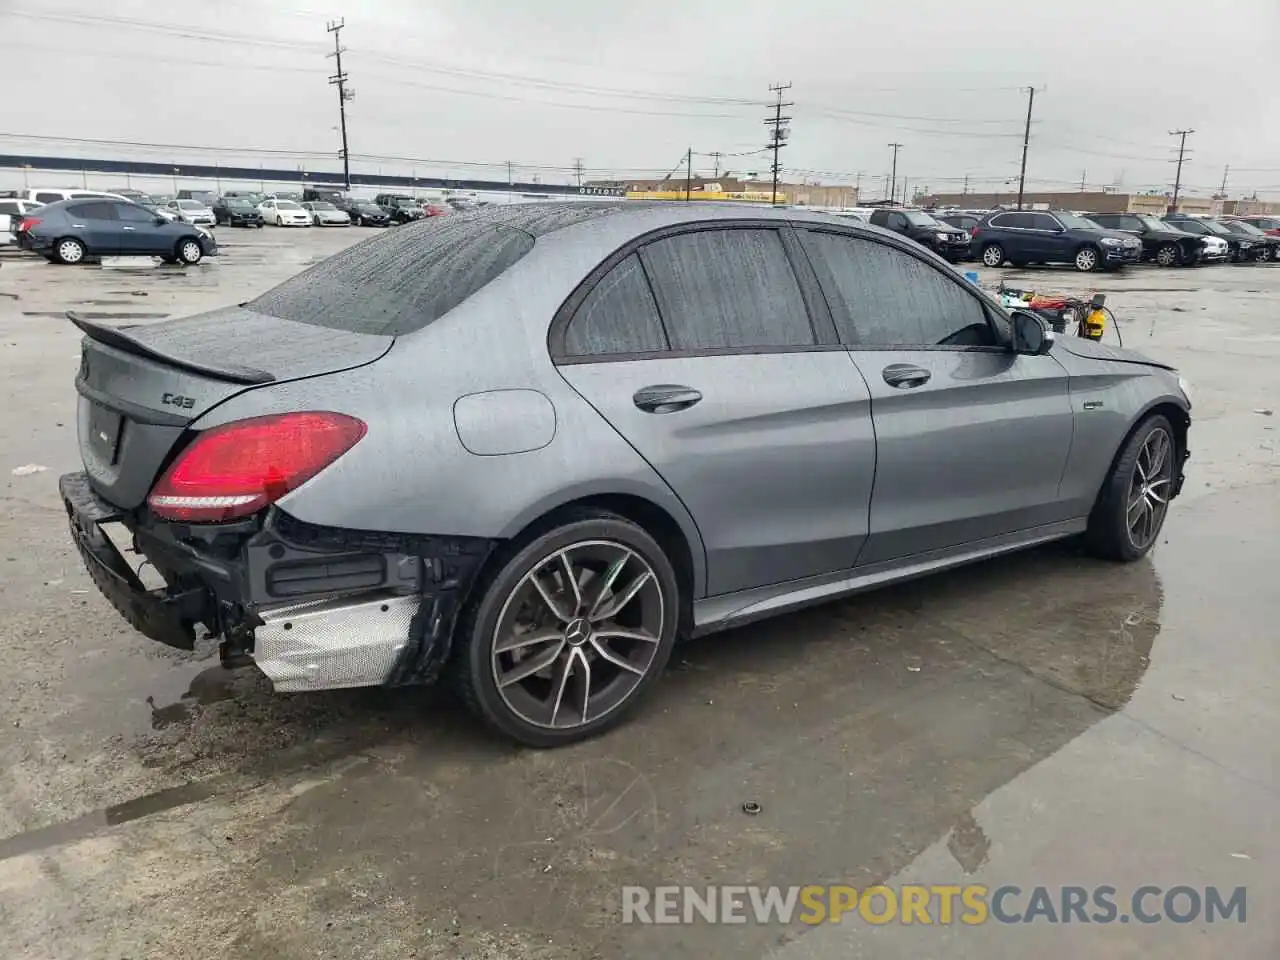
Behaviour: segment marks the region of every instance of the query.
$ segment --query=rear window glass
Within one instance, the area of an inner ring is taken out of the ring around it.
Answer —
[[[352,246],[277,286],[248,304],[248,308],[263,314],[348,332],[398,336],[419,330],[450,311],[506,271],[532,249],[535,240],[528,233],[461,215],[409,224]]]

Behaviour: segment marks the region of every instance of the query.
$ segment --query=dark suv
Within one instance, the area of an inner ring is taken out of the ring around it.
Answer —
[[[936,219],[932,215],[918,210],[892,209],[877,209],[871,213],[870,223],[904,235],[953,262],[964,259],[968,255],[970,246],[968,233]]]
[[[985,266],[997,267],[1008,261],[1017,267],[1028,264],[1069,263],[1082,272],[1113,268],[1140,261],[1143,246],[1137,238],[1118,231],[1106,230],[1088,220],[1065,211],[996,211],[985,217],[972,234],[973,248]]]
[[[386,194],[379,194],[375,199],[374,203],[386,211],[392,223],[397,224],[402,224],[425,218],[425,213],[417,200],[408,195]]]
[[[263,218],[255,203],[247,197],[231,196],[224,195],[215,202],[212,208],[217,225],[241,226],[262,228],[263,224]]]
[[[1154,262],[1164,267],[1192,265],[1199,262],[1204,245],[1203,239],[1162,221],[1153,216],[1131,213],[1102,213],[1089,215],[1089,219],[1104,228],[1130,234],[1138,237],[1142,244],[1142,259]]]

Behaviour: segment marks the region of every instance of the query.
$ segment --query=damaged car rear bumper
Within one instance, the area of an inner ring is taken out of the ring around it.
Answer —
[[[152,640],[184,650],[194,649],[197,625],[219,640],[223,662],[233,666],[251,658],[280,692],[433,682],[448,656],[454,622],[479,569],[494,545],[483,538],[415,536],[343,530],[304,523],[277,508],[247,520],[218,524],[183,524],[158,520],[144,510],[121,511],[98,496],[84,473],[63,475],[59,484],[73,540],[95,585],[131,625]],[[102,528],[119,523],[132,537],[132,550],[122,551]],[[153,566],[164,586],[149,589],[138,574],[143,563]]]

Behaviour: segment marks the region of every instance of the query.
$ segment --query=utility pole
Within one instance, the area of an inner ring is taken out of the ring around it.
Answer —
[[[908,179],[904,174],[903,185],[903,205],[905,206],[909,205],[908,186]]]
[[[1180,137],[1180,142],[1172,201],[1168,213],[1176,213],[1179,196],[1181,179],[1181,172],[1185,157],[1186,149],[1186,139],[1188,135],[1195,132],[1193,129],[1182,129],[1168,132],[1170,136]]]
[[[1082,170],[1082,174],[1080,184],[1080,192],[1082,193],[1086,192],[1086,186],[1087,168],[1086,170]]]
[[[718,179],[719,173],[720,159],[725,155],[720,152],[713,152],[708,155],[713,159],[714,164],[713,179]]]
[[[1219,193],[1220,193],[1222,199],[1226,199],[1226,193],[1229,171],[1229,164],[1225,166],[1222,182]]]
[[[574,170],[578,187],[582,186],[584,171],[584,162],[583,158],[579,157],[574,160]]]
[[[771,167],[772,173],[772,186],[771,205],[777,205],[778,186],[781,169],[779,158],[780,150],[786,145],[789,134],[789,128],[783,124],[790,122],[791,118],[783,116],[782,110],[795,104],[783,101],[783,93],[792,87],[791,82],[772,84],[769,89],[777,95],[773,116],[766,118],[765,124],[773,127],[767,149],[772,149],[773,159]]]
[[[964,177],[964,180],[962,188],[962,197],[967,195],[969,179],[969,175],[967,173]]]
[[[1021,210],[1023,202],[1025,179],[1033,105],[1035,92],[1035,86],[1027,87],[1029,96],[1024,135],[1016,210]]]
[[[856,173],[855,184],[855,202],[860,204],[861,190],[861,181],[864,174],[860,171]]]
[[[344,50],[340,42],[340,34],[345,24],[344,18],[327,24],[326,30],[334,35],[335,43],[334,53],[330,55],[336,58],[336,73],[329,78],[329,84],[337,87],[340,113],[340,124],[342,143],[342,154],[345,187],[348,192],[351,186],[348,139],[345,112],[346,103],[353,99],[356,91],[347,89],[348,75],[343,71],[341,57]]]
[[[903,145],[895,142],[887,145],[892,148],[893,154],[891,174],[887,199],[892,203],[896,193],[896,166],[898,151]]]
[[[693,148],[689,147],[686,154],[685,200],[686,203],[690,202],[691,197],[692,165],[691,167]]]

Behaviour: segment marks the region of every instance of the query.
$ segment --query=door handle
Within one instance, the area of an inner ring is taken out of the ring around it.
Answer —
[[[689,408],[701,400],[703,396],[698,390],[682,385],[659,384],[641,388],[633,396],[633,401],[636,407],[645,412],[658,414],[675,412]]]
[[[901,389],[906,389],[918,387],[926,383],[931,377],[931,372],[926,369],[909,364],[892,364],[883,369],[882,373],[884,381],[889,385]]]
[[[131,231],[129,232],[135,231],[135,228],[130,226],[122,226],[122,231]]]

